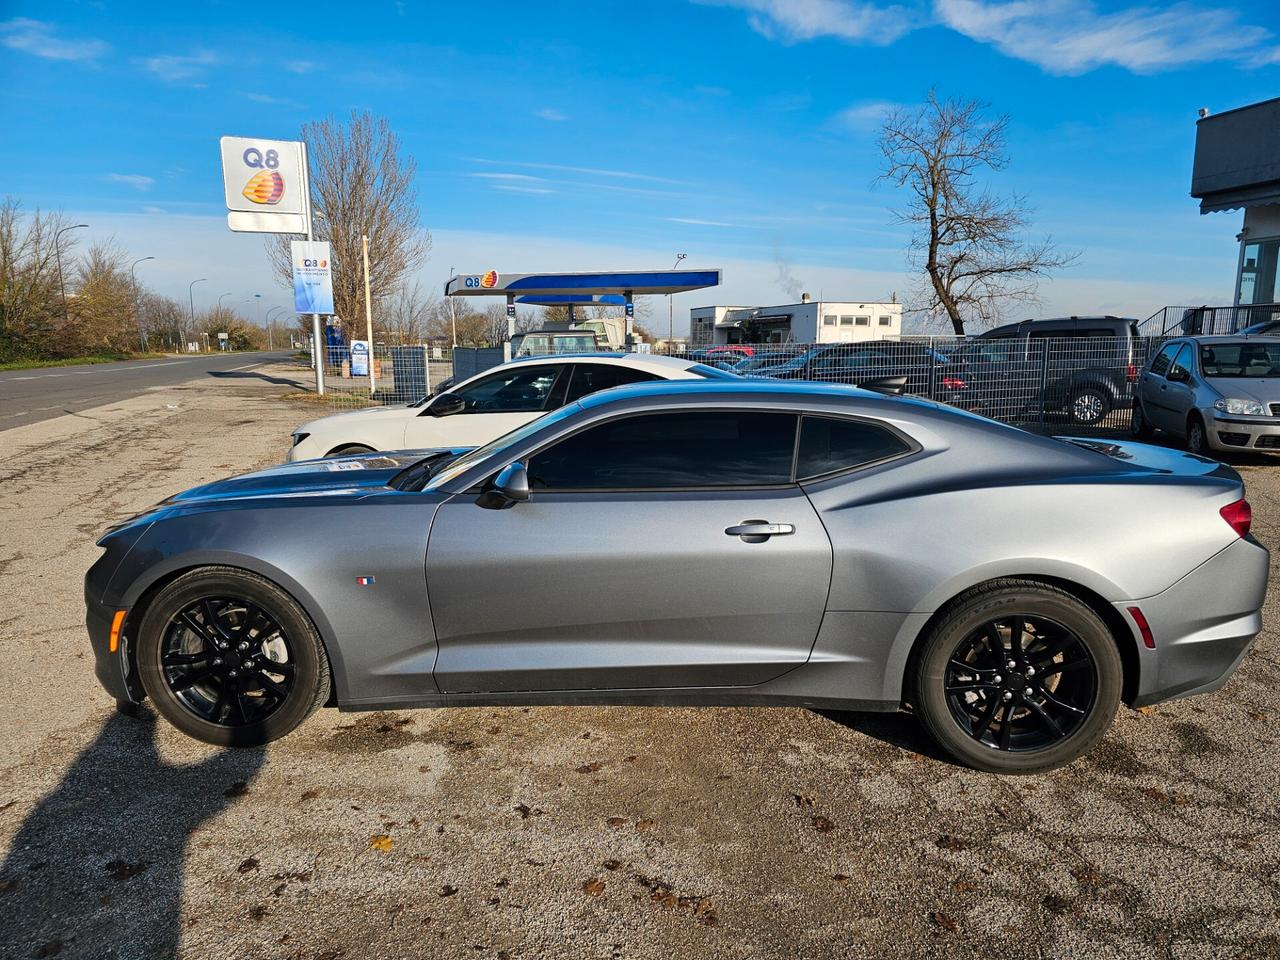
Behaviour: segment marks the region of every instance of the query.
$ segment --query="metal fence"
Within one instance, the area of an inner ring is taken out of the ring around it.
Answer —
[[[905,394],[938,401],[1025,428],[1048,433],[1101,433],[1127,430],[1131,415],[1133,385],[1151,350],[1165,338],[1097,337],[1059,338],[1026,337],[999,339],[926,337],[820,345],[738,344],[698,349],[676,354],[749,376],[855,384],[888,380]]]
[[[1233,306],[1166,306],[1141,324],[1140,329],[1142,333],[1157,336],[1218,335],[1235,333],[1246,328],[1265,323],[1277,323],[1276,333],[1280,333],[1280,304],[1245,304]]]
[[[1060,338],[1023,337],[1002,339],[926,337],[829,344],[738,344],[709,347],[672,354],[754,377],[856,384],[889,379],[906,394],[945,403],[1027,429],[1049,433],[1106,433],[1127,430],[1131,414],[1133,383],[1152,351],[1165,337],[1094,337]],[[326,364],[327,403],[334,408],[411,402],[448,387],[456,371],[461,381],[502,361],[499,351],[374,346],[373,377],[351,375],[349,358]]]

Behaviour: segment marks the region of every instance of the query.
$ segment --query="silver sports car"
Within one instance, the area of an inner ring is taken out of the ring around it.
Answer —
[[[476,449],[374,455],[295,463],[191,489],[110,530],[86,579],[87,621],[100,681],[127,712],[148,696],[159,712],[188,734],[216,744],[257,745],[288,733],[321,704],[350,710],[486,704],[770,704],[913,711],[942,746],[965,764],[999,772],[1036,772],[1068,762],[1099,742],[1118,707],[1214,690],[1228,678],[1260,629],[1269,553],[1249,535],[1250,511],[1237,473],[1207,459],[1142,444],[1042,438],[950,408],[831,384],[745,382],[642,384],[595,393]]]

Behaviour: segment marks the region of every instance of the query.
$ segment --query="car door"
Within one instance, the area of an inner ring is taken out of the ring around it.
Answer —
[[[1175,354],[1165,379],[1165,389],[1162,393],[1162,400],[1165,406],[1164,415],[1168,422],[1167,430],[1180,434],[1185,434],[1188,417],[1194,407],[1194,387],[1192,380],[1194,365],[1194,344],[1184,342]]]
[[[448,392],[463,399],[463,411],[445,416],[434,415],[431,403],[406,424],[404,439],[405,448],[444,446],[468,446],[484,444],[562,405],[567,378],[567,365],[562,363],[522,362],[503,365],[492,372],[453,389]]]
[[[733,687],[762,683],[806,662],[821,623],[830,581],[831,545],[813,507],[793,478],[796,415],[739,410],[685,411],[614,417],[552,442],[527,459],[531,498],[508,509],[485,509],[474,493],[460,494],[441,506],[432,525],[427,555],[427,585],[439,648],[435,680],[444,693],[509,691]]]
[[[1166,376],[1178,351],[1183,345],[1183,341],[1172,341],[1163,345],[1139,378],[1138,391],[1144,415],[1149,423],[1156,428],[1181,432],[1182,424],[1171,426],[1173,421],[1168,393],[1168,383]]]

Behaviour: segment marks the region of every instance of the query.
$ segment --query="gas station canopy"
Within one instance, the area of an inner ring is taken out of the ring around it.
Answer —
[[[494,270],[472,274],[460,274],[448,280],[445,290],[446,296],[486,296],[531,297],[607,295],[630,297],[644,295],[666,295],[717,286],[721,280],[721,271],[717,269],[703,270],[673,270],[538,274],[501,274]],[[581,303],[602,302],[583,299]]]
[[[528,295],[516,297],[514,302],[520,305],[543,306],[551,307],[558,306],[625,306],[626,296],[618,294],[555,295],[533,296]]]

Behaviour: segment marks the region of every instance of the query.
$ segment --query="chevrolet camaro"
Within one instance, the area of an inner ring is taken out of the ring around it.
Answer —
[[[146,698],[181,731],[214,744],[255,745],[286,735],[322,704],[352,710],[487,704],[749,704],[912,712],[948,754],[979,769],[1019,773],[1049,769],[1075,759],[1103,738],[1117,709],[1215,690],[1231,675],[1260,629],[1269,553],[1249,534],[1250,512],[1238,474],[1210,460],[1145,444],[1044,438],[939,404],[834,385],[740,380],[636,384],[590,394],[478,448],[389,453],[292,463],[190,489],[109,530],[86,580],[87,622],[100,681],[126,712]]]

